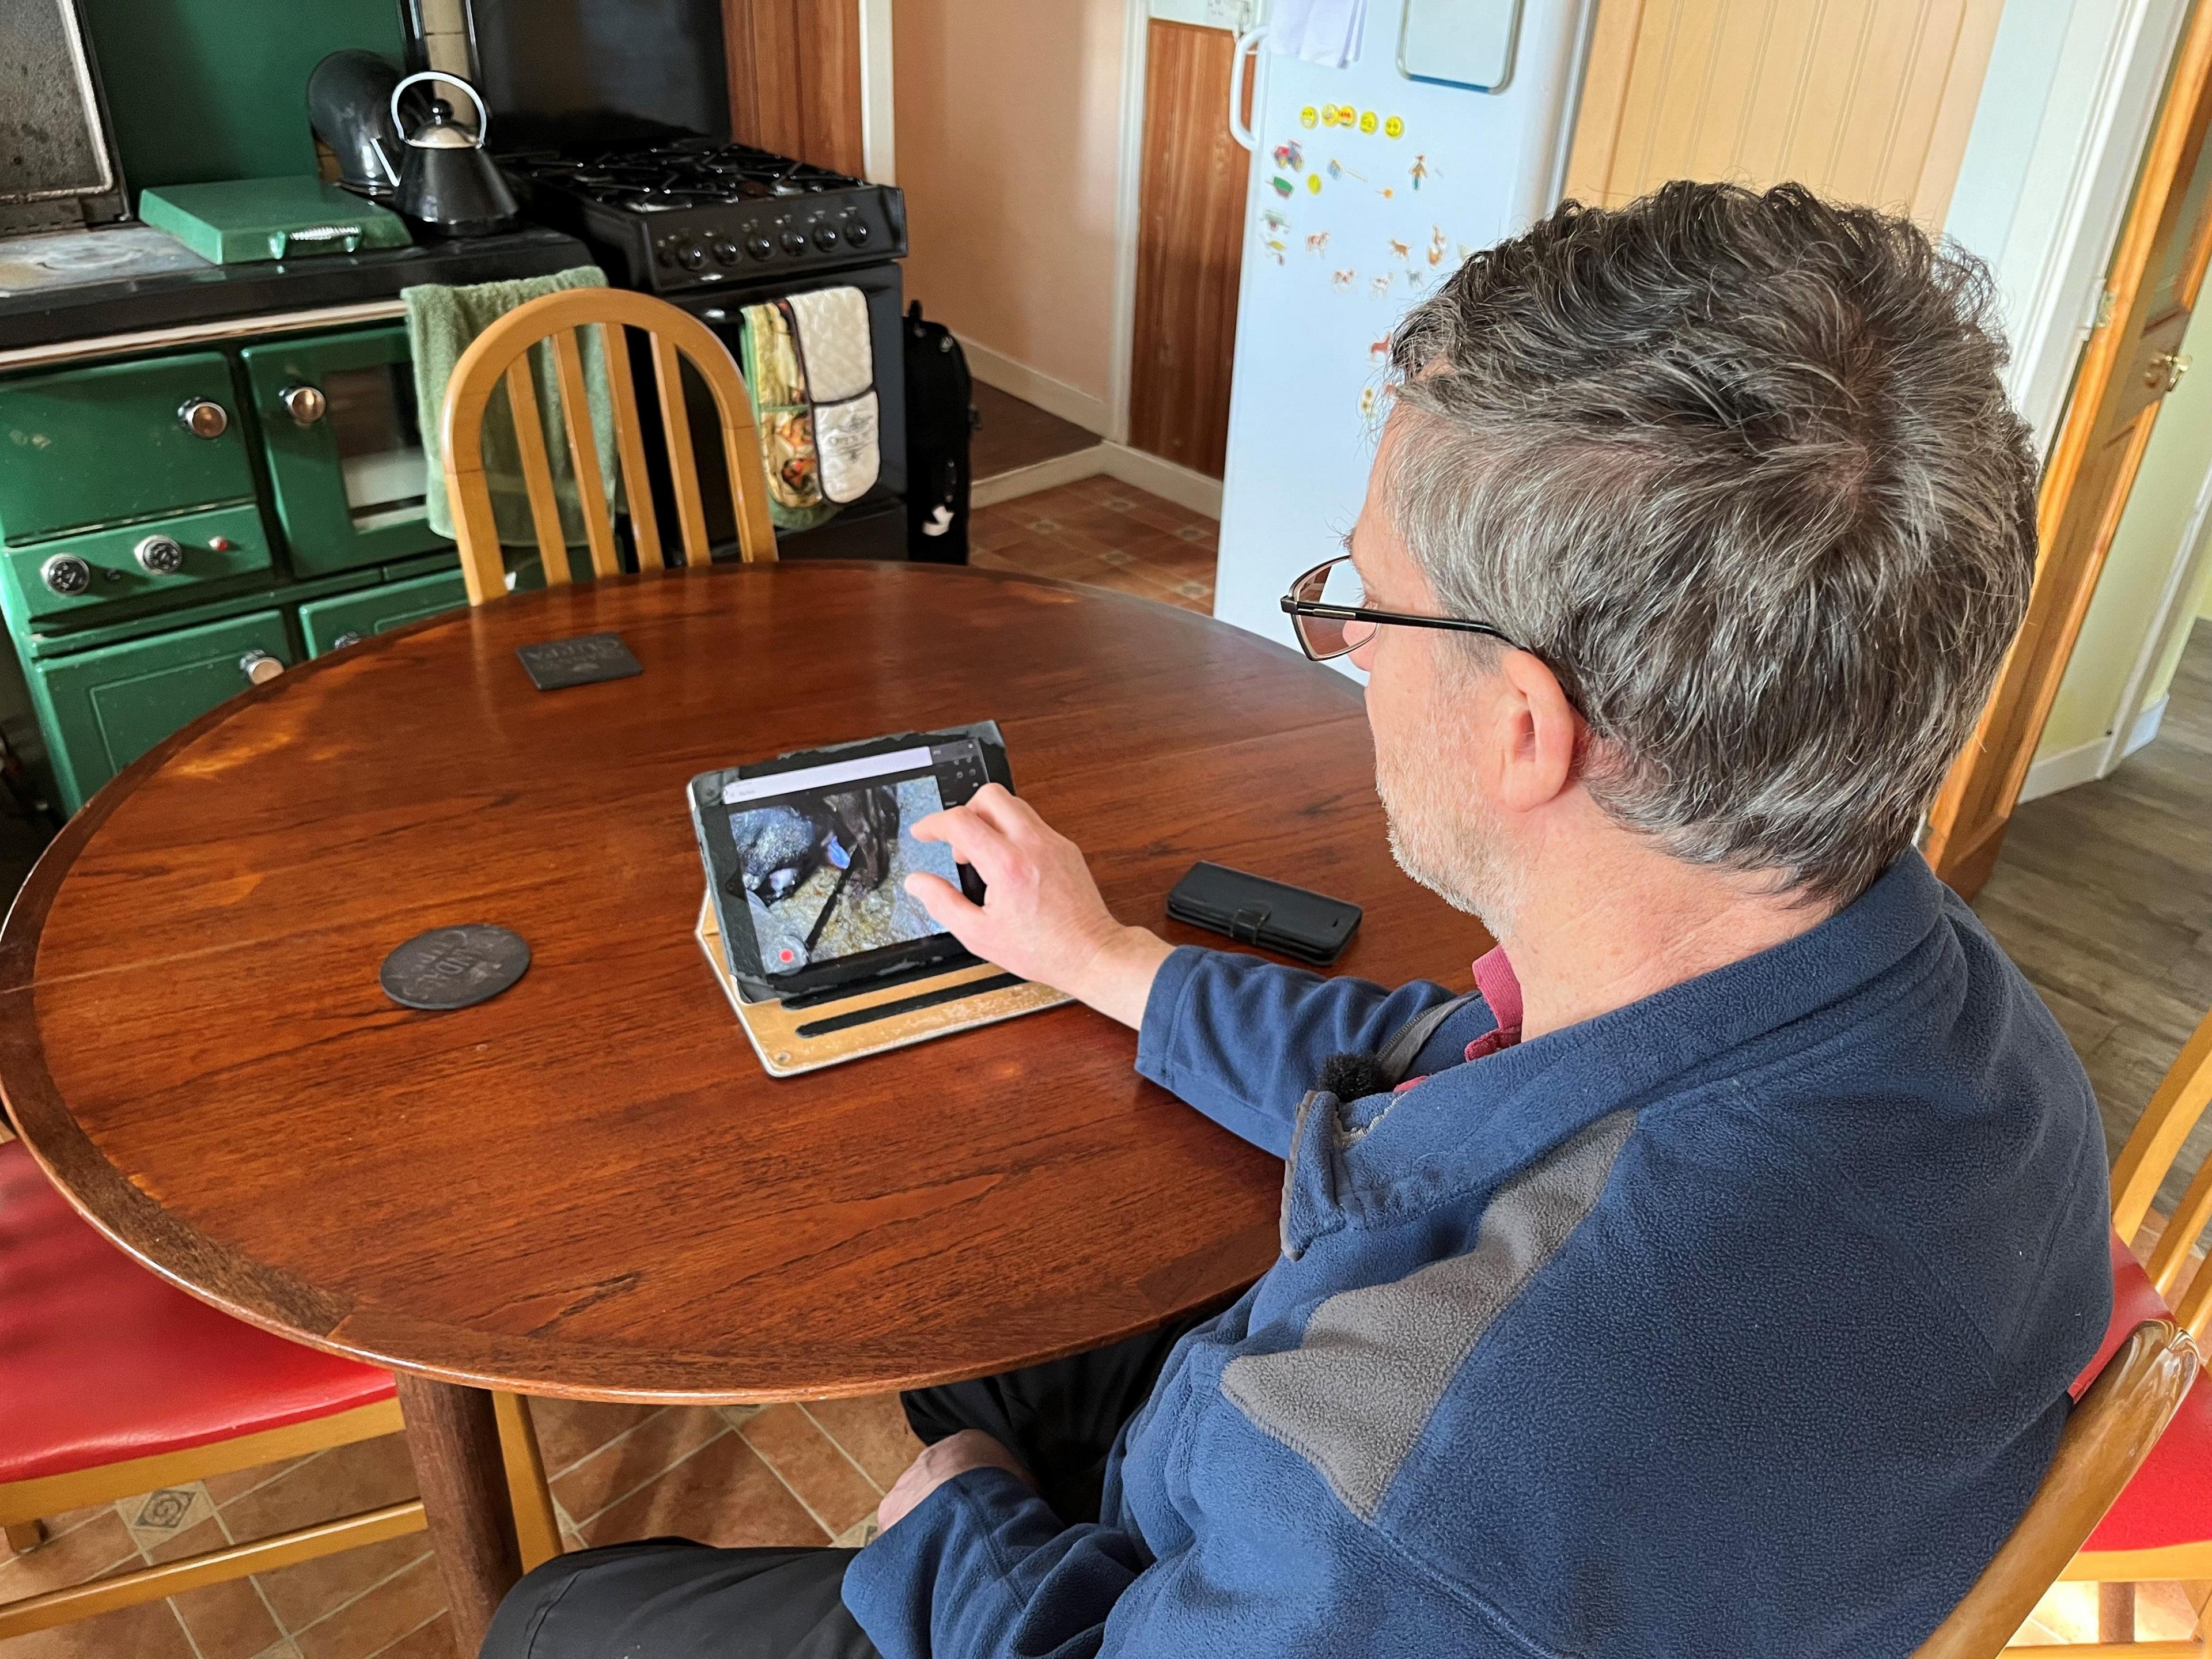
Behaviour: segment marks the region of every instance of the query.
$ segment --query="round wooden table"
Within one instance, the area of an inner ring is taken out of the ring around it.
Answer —
[[[397,1370],[425,1504],[465,1650],[517,1571],[486,1389],[610,1400],[727,1403],[830,1396],[939,1382],[1044,1360],[1134,1333],[1257,1276],[1274,1257],[1279,1166],[1134,1074],[1133,1032],[1070,1006],[781,1082],[764,1076],[693,937],[703,882],[684,791],[698,771],[845,739],[996,718],[1021,792],[1085,848],[1115,914],[1185,941],[1211,939],[1165,921],[1168,888],[1201,856],[1356,899],[1368,916],[1340,969],[1393,981],[1465,961],[1471,927],[1398,872],[1388,851],[1358,687],[1279,647],[1206,617],[1092,589],[932,566],[788,562],[631,577],[514,597],[327,655],[223,705],[125,770],[70,822],[32,876],[0,937],[0,1088],[29,1148],[91,1222],[158,1273],[255,1325]],[[459,1012],[403,1010],[379,989],[382,957],[426,928],[500,922],[530,942],[533,963],[513,990]],[[617,631],[644,666],[639,677],[540,694],[514,655],[520,644]]]

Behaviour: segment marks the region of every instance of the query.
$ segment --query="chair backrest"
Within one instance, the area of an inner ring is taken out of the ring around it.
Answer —
[[[2132,1241],[2191,1133],[2212,1103],[2212,1015],[2209,1015],[2189,1040],[2151,1100],[2114,1166],[2112,1177],[2114,1229],[2122,1239]],[[2173,1309],[2179,1325],[2201,1343],[2212,1322],[2212,1267],[2197,1274],[2177,1301],[2174,1292],[2188,1267],[2193,1248],[2212,1217],[2212,1157],[2205,1158],[2161,1233],[2146,1266],[2154,1285]]]
[[[452,371],[442,411],[444,479],[471,602],[477,605],[506,592],[501,547],[482,452],[483,427],[493,391],[503,383],[516,434],[534,532],[549,586],[571,580],[566,545],[531,366],[530,351],[541,344],[553,354],[569,453],[595,576],[619,574],[613,523],[592,421],[578,330],[599,329],[628,511],[641,568],[665,568],[624,328],[635,327],[647,334],[685,564],[704,565],[710,557],[704,509],[679,365],[688,359],[703,380],[717,409],[742,558],[749,562],[777,556],[757,427],[741,374],[728,350],[705,325],[663,300],[615,289],[567,289],[531,301],[500,318],[470,344]]]
[[[2171,1322],[2143,1323],[2103,1370],[2068,1417],[2054,1457],[2021,1520],[1966,1596],[1916,1652],[1913,1659],[1990,1659],[2001,1653],[2138,1469],[2186,1395],[2198,1364],[2191,1337]]]

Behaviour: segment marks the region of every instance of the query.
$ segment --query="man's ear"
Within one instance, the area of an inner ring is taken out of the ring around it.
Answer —
[[[1528,652],[1509,648],[1500,657],[1498,666],[1504,744],[1500,763],[1499,796],[1502,804],[1512,810],[1528,811],[1547,805],[1573,785],[1582,722],[1549,667]]]

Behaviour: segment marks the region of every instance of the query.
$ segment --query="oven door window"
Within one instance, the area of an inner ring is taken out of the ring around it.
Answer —
[[[374,565],[450,546],[430,529],[423,506],[428,471],[404,325],[383,324],[343,332],[270,340],[241,350],[253,388],[253,402],[289,563],[297,574],[319,574]]]

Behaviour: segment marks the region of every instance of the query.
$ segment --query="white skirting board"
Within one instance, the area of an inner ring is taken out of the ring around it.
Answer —
[[[2030,768],[2019,798],[2023,804],[2100,778],[2100,763],[2108,749],[2107,740],[2101,737],[2036,761]],[[2122,758],[2139,750],[2155,738],[2169,700],[2162,696],[2143,710],[2122,750]]]
[[[1097,476],[1107,476],[1217,520],[1220,517],[1222,486],[1220,481],[1155,456],[1109,441],[1090,447],[975,482],[971,488],[971,507],[981,508]]]
[[[957,335],[972,377],[1102,436],[1111,431],[1111,413],[1106,399],[1059,380],[962,335]]]

